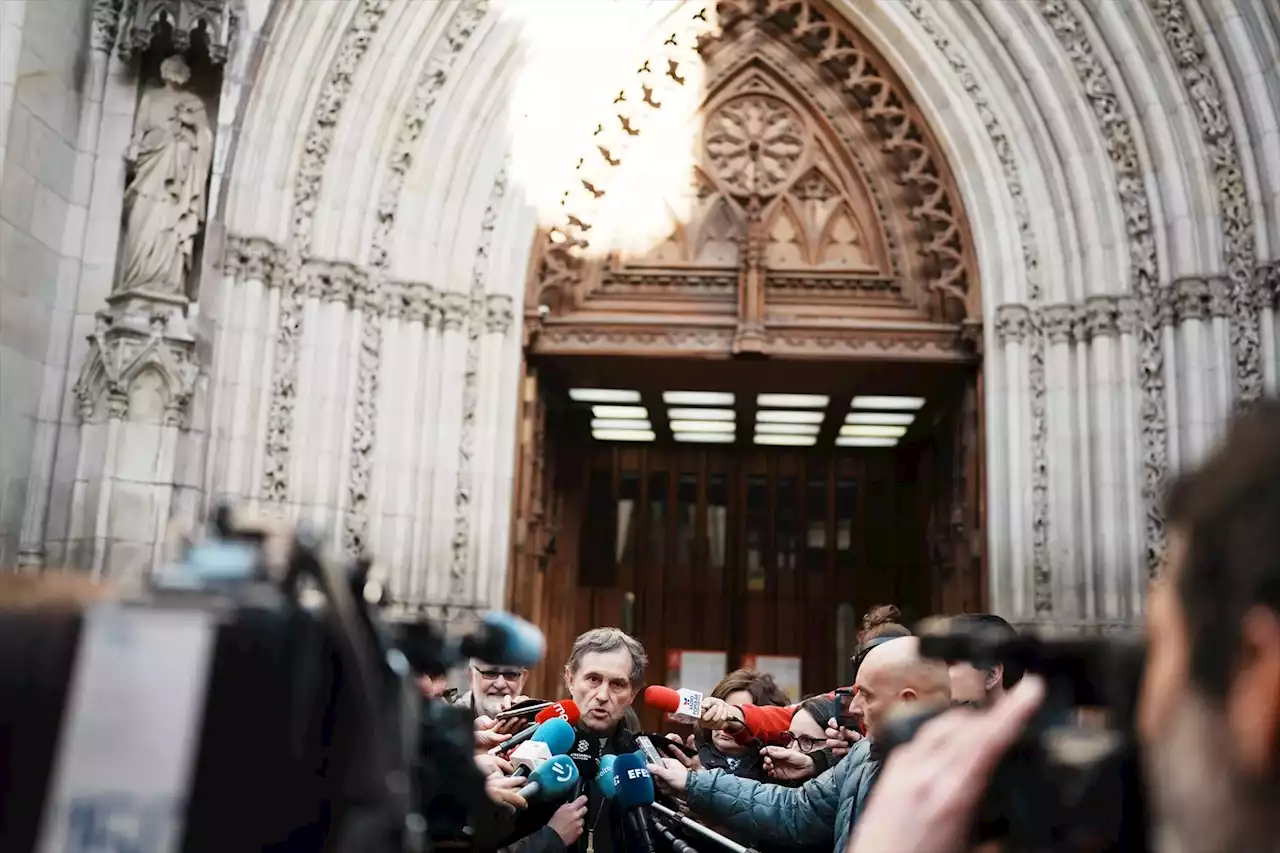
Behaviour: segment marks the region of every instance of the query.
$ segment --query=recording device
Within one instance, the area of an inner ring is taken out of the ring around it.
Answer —
[[[508,753],[537,734],[543,724],[557,718],[565,722],[571,727],[579,721],[579,714],[576,704],[569,700],[563,700],[538,713],[534,723],[517,733],[507,740],[489,750],[487,754],[496,756]]]
[[[540,725],[530,741],[519,746],[511,755],[511,761],[516,767],[515,775],[528,776],[535,769],[553,756],[565,754],[574,744],[576,735],[572,726],[557,716]]]
[[[635,739],[639,749],[638,751],[648,763],[660,764],[662,757],[650,738],[644,735],[639,735]]]
[[[535,699],[527,699],[495,715],[494,719],[498,721],[514,718],[528,719],[537,713],[557,703],[553,701],[546,701]]]
[[[561,798],[578,784],[580,777],[579,771],[572,759],[565,755],[557,755],[534,770],[531,776],[531,781],[519,790],[519,796],[529,799],[537,797],[546,800],[552,800]]]
[[[421,727],[410,656],[378,609],[383,587],[367,559],[342,567],[323,559],[320,535],[219,508],[203,537],[189,545],[180,563],[155,574],[137,594],[45,576],[21,579],[32,596],[0,595],[0,792],[0,847],[41,852],[86,849],[213,851],[399,851],[421,844],[424,827],[415,795],[415,764],[449,761],[449,749],[464,744],[465,769],[448,768],[453,788],[463,799],[484,800],[483,780],[471,759],[471,725],[451,734],[447,714]],[[530,626],[509,618],[487,621],[479,633],[454,644],[439,639],[429,625],[416,632],[428,641],[413,651],[423,671],[443,671],[471,647],[531,658]]]
[[[613,765],[613,800],[622,811],[623,819],[623,835],[628,853],[653,853],[654,845],[649,833],[643,807],[654,804],[654,788],[651,776],[642,758],[633,752],[618,756]]]
[[[700,722],[704,695],[700,692],[682,688],[677,690],[658,685],[654,685],[646,688],[644,698],[646,705],[667,712],[669,720],[678,723],[696,725]]]
[[[686,756],[691,758],[697,756],[697,750],[689,747],[682,741],[674,740],[661,733],[647,733],[637,737],[637,741],[644,737],[655,746],[662,748],[675,748]]]
[[[975,843],[1002,839],[1006,851],[1143,851],[1147,849],[1146,819],[1135,728],[1137,698],[1145,660],[1145,645],[1138,639],[1013,637],[978,626],[952,632],[942,623],[928,623],[920,635],[920,654],[950,663],[967,662],[980,669],[1002,664],[1040,675],[1046,681],[1045,703],[998,767],[984,796],[974,831]],[[912,712],[903,707],[904,713],[892,716],[878,745],[887,753],[910,738],[939,709]]]
[[[853,711],[853,700],[857,693],[857,687],[839,688],[833,692],[836,706],[836,717],[837,725],[851,731],[855,731],[865,735],[865,730],[862,718]]]

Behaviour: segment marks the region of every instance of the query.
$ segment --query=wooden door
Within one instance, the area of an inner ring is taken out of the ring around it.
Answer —
[[[780,450],[598,445],[587,453],[577,551],[576,630],[614,624],[639,636],[649,655],[648,683],[665,683],[668,650],[725,651],[729,669],[737,667],[745,654],[800,656],[803,694],[827,690],[845,680],[848,649],[837,649],[837,617],[842,605],[858,614],[875,603],[892,602],[919,616],[926,615],[931,596],[919,559],[919,503],[913,482],[904,482],[894,453],[830,453]]]

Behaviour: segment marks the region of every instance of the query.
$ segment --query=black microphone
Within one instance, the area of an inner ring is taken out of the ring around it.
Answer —
[[[706,838],[715,842],[733,853],[756,853],[751,849],[743,846],[713,831],[684,815],[674,811],[659,803],[654,802],[649,804],[649,808],[658,814],[671,820],[674,825],[692,830]]]
[[[697,850],[674,834],[669,827],[659,822],[655,821],[655,825],[662,836],[676,853],[698,853]]]
[[[599,769],[600,743],[594,736],[590,736],[579,733],[576,742],[568,754],[578,769],[579,778],[570,800],[575,799],[582,794],[586,785],[590,780],[595,779]]]
[[[636,753],[627,753],[619,756],[614,763],[614,801],[621,808],[623,817],[623,834],[626,853],[654,853],[655,849],[647,827],[647,816],[643,807],[654,803],[654,792],[652,780],[643,760]]]

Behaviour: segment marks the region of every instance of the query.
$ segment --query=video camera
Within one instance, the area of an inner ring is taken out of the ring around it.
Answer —
[[[504,614],[489,614],[479,632],[452,643],[426,622],[392,624],[382,617],[385,589],[368,559],[340,567],[323,558],[317,533],[221,508],[212,516],[206,535],[190,543],[179,563],[150,577],[145,589],[129,593],[70,574],[0,578],[0,850],[57,851],[334,851],[340,853],[422,850],[427,842],[421,785],[446,774],[461,801],[481,802],[484,782],[474,764],[471,720],[430,704],[425,710],[412,676],[417,672],[442,673],[472,653],[504,654],[530,666],[542,656],[542,637],[536,628]]]
[[[919,630],[921,656],[985,669],[1001,664],[1041,676],[1047,685],[1044,703],[1021,737],[1001,761],[985,793],[974,828],[974,843],[1001,840],[1005,851],[1123,851],[1137,853],[1147,850],[1147,823],[1136,736],[1136,706],[1145,660],[1145,643],[1139,638],[1013,636],[978,624],[959,628],[944,619],[927,621]],[[894,714],[878,744],[885,754],[913,737],[922,725],[942,710],[934,709]]]

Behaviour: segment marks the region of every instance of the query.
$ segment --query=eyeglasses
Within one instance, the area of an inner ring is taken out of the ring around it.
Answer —
[[[486,681],[495,681],[499,678],[503,678],[509,682],[514,682],[523,676],[525,670],[506,670],[482,669],[473,665],[473,669]]]
[[[796,735],[791,732],[787,731],[780,733],[779,739],[782,745],[786,747],[790,747],[794,746],[804,753],[808,753],[824,747],[826,743],[826,738],[817,738],[806,735]]]

